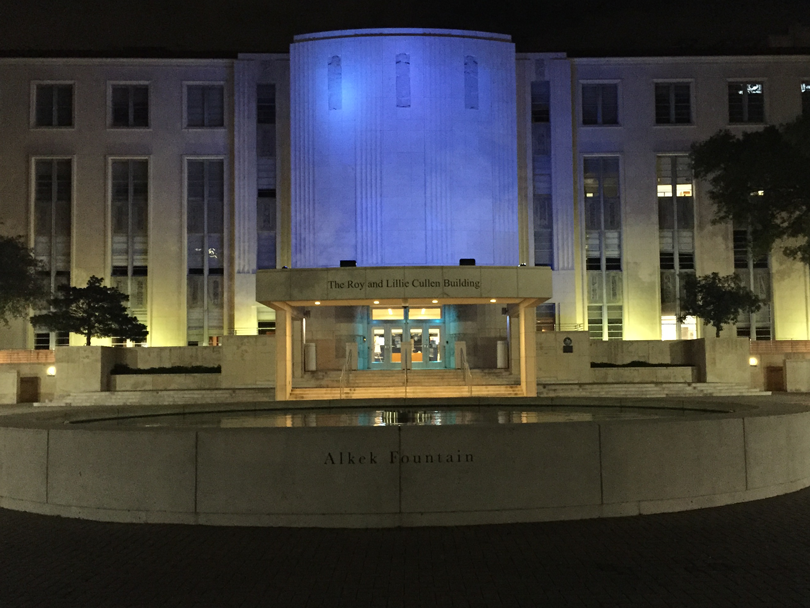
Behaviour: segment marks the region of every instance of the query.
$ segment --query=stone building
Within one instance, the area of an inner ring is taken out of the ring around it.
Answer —
[[[102,59],[0,58],[0,233],[24,236],[48,270],[49,283],[82,285],[95,274],[130,294],[130,308],[149,328],[148,346],[217,345],[220,336],[265,333],[283,324],[293,350],[316,343],[318,367],[339,369],[350,351],[360,368],[397,367],[407,357],[415,367],[455,367],[459,342],[472,367],[496,367],[499,342],[510,341],[514,356],[531,328],[588,332],[593,340],[665,340],[700,336],[700,323],[677,324],[679,285],[685,273],[739,273],[769,304],[758,314],[742,319],[732,332],[758,340],[810,338],[810,286],[806,268],[777,254],[754,260],[747,251],[745,226],[714,225],[705,186],[692,180],[687,155],[691,144],[725,127],[735,132],[788,121],[810,108],[810,57],[794,55],[726,57],[572,58],[562,53],[516,53],[509,36],[469,31],[385,29],[320,33],[296,37],[288,54],[244,54],[232,59]],[[1,348],[51,348],[74,340],[18,321],[0,329]]]

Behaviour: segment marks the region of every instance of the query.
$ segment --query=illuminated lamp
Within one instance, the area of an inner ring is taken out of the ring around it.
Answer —
[[[49,376],[55,376],[56,374],[56,367],[52,365],[47,368],[46,373]]]

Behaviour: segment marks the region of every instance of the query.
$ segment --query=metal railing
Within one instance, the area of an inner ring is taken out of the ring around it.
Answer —
[[[466,356],[466,352],[464,349],[460,349],[461,366],[461,370],[463,375],[464,382],[467,387],[468,395],[472,397],[472,377],[471,372]]]
[[[353,351],[347,349],[345,361],[341,371],[340,380],[340,399],[344,399],[344,392],[347,387],[352,369]]]

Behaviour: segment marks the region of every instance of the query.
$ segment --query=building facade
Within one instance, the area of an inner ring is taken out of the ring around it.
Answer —
[[[658,340],[696,337],[703,331],[698,321],[677,322],[680,287],[685,273],[738,273],[769,305],[729,330],[756,339],[810,339],[810,284],[807,269],[775,252],[766,259],[751,259],[744,226],[715,225],[705,186],[692,178],[687,156],[691,145],[726,127],[735,133],[789,121],[810,108],[810,57],[792,55],[757,57],[570,58],[562,54],[517,54],[508,36],[449,30],[360,30],[297,36],[288,55],[246,54],[234,59],[0,59],[0,233],[24,236],[46,268],[49,285],[82,285],[94,274],[130,294],[130,308],[149,328],[148,346],[216,344],[222,335],[262,333],[274,329],[277,312],[257,301],[257,273],[270,269],[338,268],[343,260],[361,267],[412,268],[454,266],[464,259],[481,266],[548,266],[552,272],[551,297],[537,306],[537,328],[589,332],[591,339]],[[319,366],[340,368],[347,343],[356,343],[360,367],[397,365],[396,353],[410,340],[425,367],[450,365],[455,341],[467,343],[471,365],[495,368],[498,342],[509,337],[509,315],[500,302],[471,300],[447,305],[445,287],[436,287],[436,305],[344,300],[342,306],[306,309],[303,341],[319,343]],[[15,321],[0,330],[1,348],[48,348],[78,340]]]

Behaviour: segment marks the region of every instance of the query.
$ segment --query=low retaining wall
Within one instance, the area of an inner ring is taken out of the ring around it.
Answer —
[[[201,374],[130,374],[112,375],[110,379],[110,390],[115,391],[140,391],[163,390],[187,390],[218,389],[221,385],[220,373],[203,373]]]
[[[688,383],[695,382],[696,376],[693,367],[606,367],[602,368],[596,367],[591,369],[592,382],[597,383]]]
[[[378,527],[501,523],[601,517],[672,511],[714,506],[778,495],[810,485],[810,412],[802,410],[772,415],[724,415],[618,421],[541,424],[372,427],[178,429],[122,427],[100,428],[64,425],[64,415],[6,416],[0,423],[0,507],[97,520],[128,522],[172,522],[196,524],[343,527]],[[109,408],[94,415],[116,415]],[[497,420],[497,405],[490,409]]]

